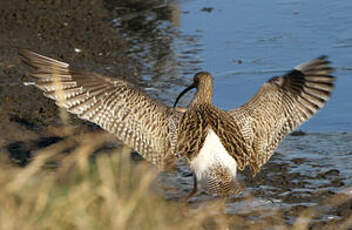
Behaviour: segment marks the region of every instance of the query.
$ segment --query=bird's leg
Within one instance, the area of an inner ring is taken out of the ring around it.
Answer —
[[[193,188],[191,192],[186,196],[182,199],[185,202],[192,197],[198,192],[197,183],[197,179],[194,173],[193,174]]]
[[[197,184],[197,179],[194,173],[193,174],[193,188],[191,192],[188,196],[188,198],[190,198],[197,193],[198,189]]]

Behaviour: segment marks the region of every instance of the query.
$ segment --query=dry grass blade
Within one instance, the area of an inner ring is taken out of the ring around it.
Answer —
[[[258,222],[253,221],[250,217],[241,215],[223,215],[226,200],[220,199],[199,202],[196,206],[181,204],[177,202],[163,200],[155,191],[154,186],[158,186],[153,179],[159,174],[152,166],[146,163],[131,163],[129,154],[131,149],[125,146],[119,149],[107,150],[109,154],[98,154],[95,161],[90,160],[91,155],[103,146],[107,142],[114,140],[111,135],[98,132],[74,137],[68,137],[64,140],[39,151],[34,154],[36,156],[26,168],[22,169],[6,166],[0,167],[0,199],[1,206],[0,213],[0,229],[17,229],[21,226],[26,226],[26,229],[157,229],[283,229],[299,230],[304,229],[310,229],[312,221],[319,213],[313,208],[305,209],[293,225],[287,225],[283,211],[272,212],[276,217],[275,223],[265,219]],[[349,200],[351,196],[333,195],[325,203],[331,206],[337,206]],[[352,217],[326,227],[326,229],[349,229],[352,224]],[[49,169],[44,165],[53,159],[59,162],[59,167],[55,169]],[[253,216],[262,216],[262,211],[258,210]],[[73,149],[70,154],[64,153],[68,149]]]
[[[95,161],[89,161],[89,156],[103,145],[104,141],[109,141],[109,135],[98,138],[96,133],[77,137],[69,137],[62,141],[52,145],[35,153],[36,156],[31,163],[24,169],[0,167],[0,175],[7,175],[0,177],[0,183],[5,189],[0,190],[0,202],[3,206],[0,210],[0,229],[16,229],[20,226],[26,226],[26,229],[80,229],[84,228],[103,229],[164,229],[171,225],[170,229],[182,228],[193,229],[199,229],[210,218],[218,214],[213,205],[202,211],[184,216],[180,210],[177,203],[170,203],[163,200],[153,191],[154,179],[157,173],[148,163],[132,164],[129,155],[130,149],[125,147],[112,154],[98,154]],[[44,165],[53,159],[60,160],[58,169],[49,169]],[[67,148],[74,149],[70,154],[63,153]]]

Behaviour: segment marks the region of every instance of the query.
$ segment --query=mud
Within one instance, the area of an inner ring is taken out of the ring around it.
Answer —
[[[21,61],[16,48],[27,48],[73,64],[80,68],[114,76],[119,75],[142,86],[149,85],[139,76],[156,72],[150,79],[159,80],[162,89],[169,89],[171,84],[180,85],[185,83],[172,76],[163,80],[165,73],[175,74],[165,61],[173,58],[169,56],[170,48],[169,39],[170,27],[158,27],[158,20],[169,20],[172,16],[170,8],[158,5],[153,0],[141,6],[141,1],[108,1],[99,0],[81,1],[77,0],[69,1],[33,1],[14,0],[0,2],[0,151],[1,159],[9,160],[21,166],[25,165],[30,161],[33,151],[65,139],[67,135],[57,107],[51,100],[45,98],[38,89],[23,86],[23,82],[30,80],[25,73],[29,70]],[[244,187],[243,192],[233,197],[228,198],[226,213],[230,216],[236,214],[258,221],[271,219],[273,225],[279,225],[276,214],[281,213],[286,223],[292,224],[306,207],[317,211],[310,225],[310,229],[323,229],[346,220],[352,213],[352,203],[349,188],[352,184],[352,167],[349,161],[352,151],[352,136],[348,133],[332,133],[326,134],[297,131],[287,138],[277,152],[259,174],[252,178],[247,170],[240,177]],[[162,183],[161,195],[170,200],[177,200],[192,189],[192,174],[184,162],[180,162],[174,173],[162,173],[159,178]],[[71,116],[68,124],[74,130],[69,135],[99,129],[95,126]],[[192,59],[193,51],[189,50],[181,54],[186,57],[191,67],[184,69],[185,74],[198,70],[199,61]],[[200,206],[213,198],[203,193],[191,199],[190,204]],[[156,44],[158,49],[148,53],[140,46],[152,46]],[[201,12],[212,13],[213,7],[204,7]],[[194,42],[195,37],[186,37],[186,42]],[[155,96],[171,101],[171,99],[156,93]],[[132,159],[141,160],[134,153]],[[150,30],[155,32],[156,36],[151,36]],[[194,46],[198,53],[201,48]],[[155,63],[150,59],[161,60]],[[151,14],[156,20],[150,20]],[[135,14],[140,11],[148,13]],[[137,52],[140,48],[144,52]],[[258,214],[258,210],[265,211]],[[333,198],[334,202],[328,202]]]
[[[127,43],[115,29],[112,25],[110,12],[103,1],[29,1],[18,0],[14,1],[0,1],[0,95],[1,99],[0,122],[0,135],[2,150],[2,154],[27,149],[15,154],[23,156],[32,147],[23,147],[30,144],[23,144],[41,139],[64,135],[58,127],[62,127],[62,123],[58,116],[58,109],[53,102],[43,97],[41,92],[31,87],[25,87],[22,82],[30,80],[25,73],[29,70],[21,61],[17,53],[17,48],[27,48],[70,63],[74,63],[77,67],[106,74],[124,76],[134,82],[138,82],[138,66],[133,58],[124,55],[128,47]],[[82,126],[92,126],[73,117],[70,122],[80,130]]]
[[[338,224],[347,220],[352,213],[351,198],[351,178],[352,166],[346,159],[350,158],[352,146],[352,135],[344,133],[332,133],[328,134],[312,133],[306,133],[302,136],[292,135],[287,137],[270,160],[254,178],[249,171],[240,172],[239,179],[243,188],[241,193],[227,198],[226,203],[226,213],[230,215],[239,215],[251,219],[255,219],[257,224],[263,221],[279,226],[284,219],[284,224],[293,224],[299,216],[308,211],[312,216],[310,222],[310,229],[329,228],[335,229]],[[180,160],[177,171],[173,174],[162,174],[159,179],[165,187],[164,195],[166,199],[177,200],[191,191],[193,183],[192,175],[185,162]],[[192,197],[189,202],[193,208],[198,209],[215,198],[202,193]]]

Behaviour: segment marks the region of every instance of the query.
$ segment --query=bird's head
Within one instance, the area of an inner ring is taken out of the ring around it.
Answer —
[[[188,87],[181,92],[176,99],[175,103],[174,104],[174,109],[181,97],[189,91],[194,88],[196,88],[198,92],[205,95],[205,96],[210,95],[210,99],[211,98],[213,89],[213,83],[211,74],[208,72],[199,72],[195,74],[193,78],[193,83]]]

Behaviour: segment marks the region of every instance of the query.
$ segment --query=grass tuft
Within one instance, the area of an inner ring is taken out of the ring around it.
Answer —
[[[160,188],[155,179],[159,172],[151,165],[145,162],[134,163],[130,159],[130,148],[122,147],[111,152],[95,154],[107,142],[111,142],[112,136],[101,132],[91,134],[68,137],[61,141],[36,152],[31,163],[24,168],[15,167],[0,160],[0,229],[101,229],[199,229],[290,229],[294,230],[313,229],[312,220],[320,214],[312,208],[307,208],[301,212],[294,223],[288,226],[284,213],[279,211],[272,217],[265,218],[259,221],[255,220],[256,214],[252,213],[248,215],[225,215],[226,199],[215,199],[211,201],[201,201],[195,205],[177,201],[167,201],[157,192]],[[327,225],[322,229],[350,229],[352,222],[352,217],[342,221]],[[336,207],[347,201],[351,196],[333,195],[326,203]],[[261,212],[256,216],[263,216]]]
[[[14,167],[4,163],[0,163],[0,229],[121,229],[200,229],[219,212],[214,211],[214,206],[196,213],[188,212],[184,203],[173,201],[166,201],[156,192],[154,180],[159,172],[146,162],[138,163],[131,162],[129,155],[130,151],[129,147],[123,147],[115,152],[104,154],[99,154],[92,160],[91,154],[99,149],[109,137],[99,133],[100,138],[93,134],[77,137],[71,137],[50,146],[35,153],[32,162],[25,168]],[[57,162],[56,168],[51,166],[53,161]],[[67,149],[75,149],[68,155]]]

